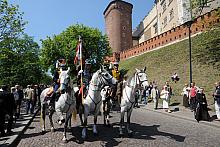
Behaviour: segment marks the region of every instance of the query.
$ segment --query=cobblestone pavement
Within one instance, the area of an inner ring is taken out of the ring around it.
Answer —
[[[201,123],[194,122],[187,120],[173,117],[152,111],[149,111],[145,109],[139,108],[134,110],[131,118],[132,123],[131,127],[134,132],[132,137],[130,138],[126,135],[122,138],[118,137],[119,117],[119,113],[115,112],[111,113],[111,123],[113,123],[113,127],[109,128],[102,126],[103,122],[100,116],[98,119],[98,124],[99,136],[93,136],[91,126],[93,118],[90,115],[89,120],[89,125],[88,138],[84,141],[82,141],[81,136],[81,131],[82,129],[79,125],[79,120],[72,123],[72,131],[68,131],[68,139],[69,139],[67,143],[63,143],[62,140],[63,135],[62,134],[63,129],[59,125],[55,123],[56,131],[52,133],[48,130],[50,129],[47,118],[47,132],[43,135],[41,134],[40,121],[39,115],[37,116],[21,138],[18,147],[43,147],[78,146],[88,146],[92,147],[99,146],[133,146],[137,147],[142,146],[154,147],[161,146],[170,146],[168,147],[177,146],[179,147],[184,146],[191,146],[204,147],[219,146],[220,142],[219,135],[220,137],[220,128],[215,127],[206,125]],[[56,116],[54,114],[54,120],[56,120]]]

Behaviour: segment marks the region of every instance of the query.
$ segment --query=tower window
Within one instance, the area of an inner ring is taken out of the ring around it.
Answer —
[[[166,16],[163,21],[164,21],[164,28],[167,24],[167,16]]]
[[[170,17],[170,22],[174,17],[174,12],[173,8],[172,8],[169,13]]]
[[[166,3],[165,1],[162,7],[163,9],[163,14],[165,12],[166,8]]]

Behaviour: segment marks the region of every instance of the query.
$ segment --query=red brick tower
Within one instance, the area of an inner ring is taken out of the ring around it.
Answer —
[[[127,2],[120,0],[112,0],[114,1],[110,2],[106,9],[105,8],[104,14],[106,30],[107,35],[109,39],[110,46],[113,50],[114,55],[117,59],[118,57],[118,53],[125,50],[130,48],[133,46],[132,37],[132,11],[133,5]]]

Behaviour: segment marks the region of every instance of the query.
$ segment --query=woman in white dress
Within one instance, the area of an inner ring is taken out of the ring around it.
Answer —
[[[163,109],[165,109],[165,111],[171,113],[170,109],[169,108],[170,98],[170,94],[167,88],[167,86],[164,86],[164,87],[161,92],[161,96],[160,96],[163,100]]]

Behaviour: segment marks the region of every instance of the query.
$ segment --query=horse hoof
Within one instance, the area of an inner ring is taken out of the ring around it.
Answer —
[[[43,135],[47,132],[44,130],[43,130],[41,131],[41,135]]]
[[[129,135],[127,136],[132,137],[133,136],[133,132],[131,132],[127,134]]]
[[[51,132],[55,132],[55,129],[53,128],[51,128]]]
[[[61,140],[65,143],[67,143],[67,139],[65,138],[64,138]]]

